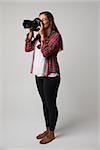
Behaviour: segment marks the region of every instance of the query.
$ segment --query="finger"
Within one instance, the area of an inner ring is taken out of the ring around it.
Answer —
[[[41,27],[43,28],[43,24],[44,23],[40,22]]]
[[[33,27],[28,28],[31,30],[32,30]]]
[[[38,27],[39,31],[41,28],[39,25]]]

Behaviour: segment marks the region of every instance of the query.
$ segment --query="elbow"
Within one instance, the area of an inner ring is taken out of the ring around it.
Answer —
[[[29,50],[25,48],[25,52],[28,52]]]
[[[42,53],[45,58],[48,56],[44,53]]]
[[[48,58],[52,56],[53,55],[57,55],[58,51],[50,52],[46,53],[48,52],[42,51],[43,56],[46,58]]]
[[[48,58],[53,55],[42,53],[45,58]]]
[[[43,55],[46,59],[48,56],[46,53],[42,52]]]
[[[33,51],[31,49],[27,48],[25,48],[25,52],[28,52]]]
[[[41,50],[42,53],[45,58],[47,58],[48,57],[47,53],[43,50]]]
[[[25,52],[29,52],[26,50],[25,48]]]
[[[24,48],[25,52],[29,52],[33,50],[32,49],[29,45],[25,45],[25,50]]]

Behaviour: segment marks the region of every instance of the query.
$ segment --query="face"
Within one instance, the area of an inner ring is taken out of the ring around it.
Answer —
[[[45,14],[41,14],[39,17],[40,20],[42,20],[45,30],[46,29],[49,27],[50,27],[50,21],[49,20]]]

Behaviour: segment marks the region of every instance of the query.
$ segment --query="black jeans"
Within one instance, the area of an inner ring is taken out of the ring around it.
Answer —
[[[38,91],[42,101],[43,106],[43,110],[44,114],[46,127],[49,127],[51,131],[54,131],[56,124],[58,116],[58,111],[56,103],[57,94],[59,85],[60,83],[60,79],[61,81],[60,74],[59,76],[53,77],[39,77],[35,76],[36,83]]]

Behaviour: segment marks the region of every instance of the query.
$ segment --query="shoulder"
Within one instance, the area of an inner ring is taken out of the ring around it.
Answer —
[[[53,31],[52,32],[50,38],[50,39],[54,41],[56,40],[59,41],[57,40],[62,40],[61,34],[59,32]]]
[[[61,36],[59,32],[53,31],[52,31],[50,35],[50,38],[60,38]]]
[[[56,31],[53,30],[51,33],[51,35],[54,35],[52,36],[56,35],[60,35],[60,33]]]

